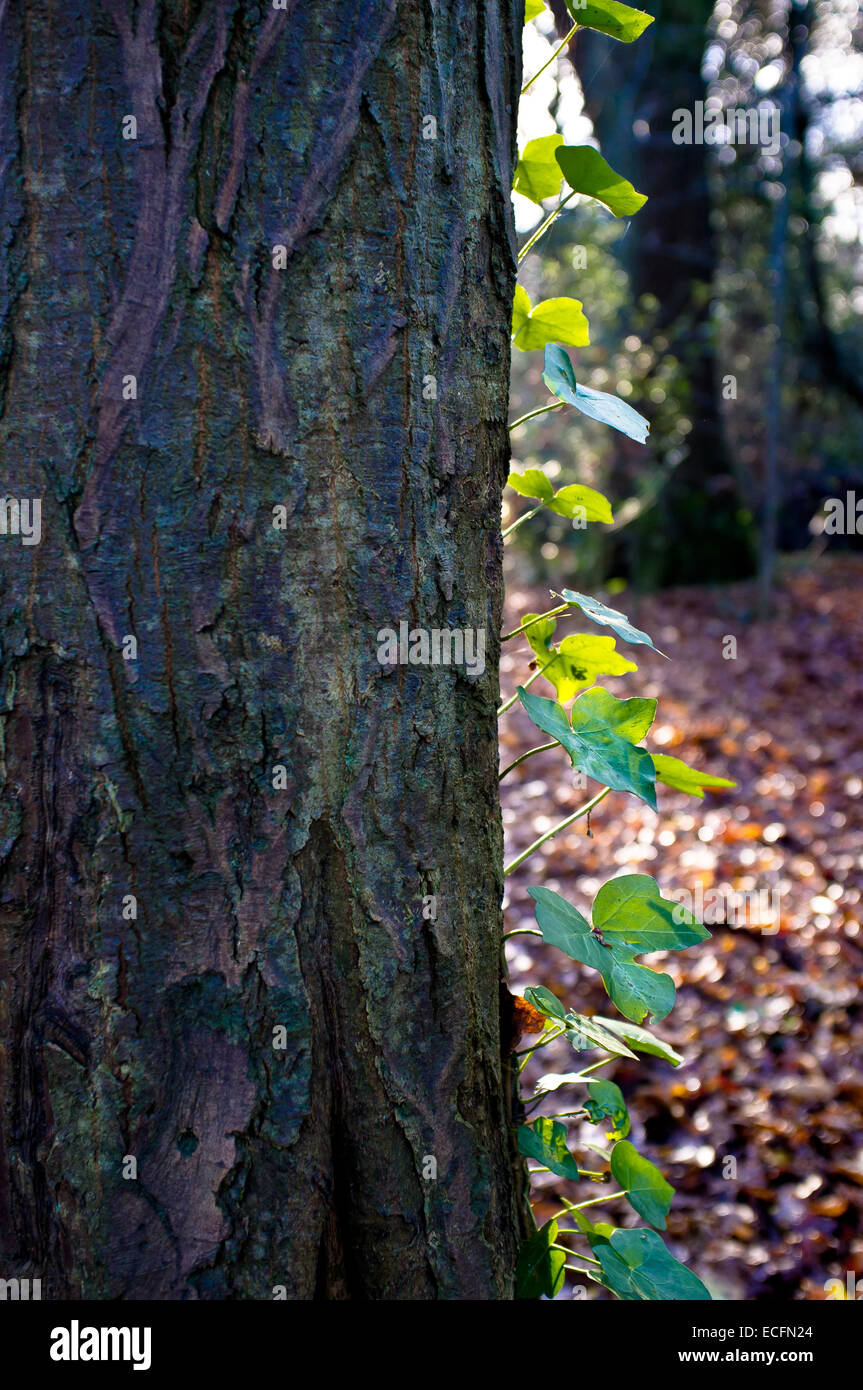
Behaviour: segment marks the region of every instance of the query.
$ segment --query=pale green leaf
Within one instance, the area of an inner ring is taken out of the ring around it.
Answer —
[[[632,215],[640,209],[647,200],[646,196],[636,191],[631,183],[613,170],[598,151],[590,145],[556,148],[553,156],[569,185],[575,192],[589,196],[603,203],[617,217]]]
[[[551,646],[549,640],[555,630],[555,619],[545,619],[527,626],[524,634],[542,669],[542,676],[554,686],[558,701],[564,705],[578,692],[592,685],[600,675],[623,675],[637,670],[637,665],[617,652],[614,638],[609,636],[586,634],[570,634],[561,641],[558,647]],[[534,615],[527,614],[524,621],[529,622]]]
[[[507,485],[514,489],[519,495],[547,502],[552,500],[554,496],[554,489],[550,481],[540,469],[527,469],[522,475],[512,471],[507,480]]]
[[[654,20],[654,16],[614,0],[589,0],[585,3],[580,0],[565,0],[573,20],[581,26],[590,28],[623,42],[631,42],[637,39]]]
[[[589,344],[589,327],[580,301],[566,297],[549,299],[531,307],[529,297],[523,287],[517,285],[513,314],[513,344],[522,351],[540,348],[551,342],[565,343],[574,346],[585,346]]]
[[[514,191],[538,204],[548,198],[555,197],[560,193],[562,178],[561,168],[556,159],[556,152],[563,143],[563,138],[559,133],[535,138],[527,143],[517,163],[513,187]]]
[[[681,1065],[684,1059],[681,1055],[649,1031],[626,1020],[597,1016],[597,1022],[639,1051],[656,1056],[671,1063],[675,1067]]]
[[[737,783],[728,779],[709,775],[691,767],[681,760],[668,755],[654,754],[653,758],[657,781],[669,787],[704,800],[704,788],[735,788]]]

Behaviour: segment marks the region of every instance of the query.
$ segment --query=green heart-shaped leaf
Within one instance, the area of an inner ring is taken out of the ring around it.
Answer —
[[[708,938],[711,934],[679,903],[663,898],[655,880],[649,875],[636,874],[622,876],[608,881],[598,892],[593,905],[593,925],[611,945],[620,943],[636,949],[638,953],[669,950],[682,950]]]
[[[670,977],[638,964],[633,960],[639,950],[625,943],[611,945],[599,939],[579,912],[560,895],[541,885],[528,890],[536,903],[536,917],[545,940],[561,949],[566,955],[600,972],[605,989],[612,1001],[625,1017],[639,1024],[649,1015],[657,1019],[667,1016],[674,1004],[675,988]]]
[[[559,196],[563,175],[555,156],[559,147],[563,144],[563,138],[558,133],[533,139],[527,143],[517,163],[513,187],[514,191],[540,205],[544,199]]]
[[[652,1163],[637,1152],[633,1145],[626,1139],[615,1144],[612,1150],[610,1163],[612,1174],[626,1194],[627,1199],[634,1210],[653,1226],[665,1229],[665,1220],[671,1205],[675,1190]]]
[[[690,1271],[672,1256],[655,1231],[640,1229],[614,1229],[607,1242],[597,1241],[593,1249],[601,1265],[606,1286],[624,1300],[667,1301],[681,1301],[710,1300],[711,1296],[703,1283]]]
[[[540,348],[551,342],[565,343],[574,346],[585,346],[589,344],[589,326],[580,301],[567,297],[553,298],[532,306],[528,294],[521,286],[517,286],[514,300],[512,331],[514,345],[520,350],[525,351]]]
[[[575,146],[555,147],[552,155],[569,185],[575,192],[589,196],[603,203],[617,217],[632,215],[646,203],[647,197],[637,191],[629,181],[616,173],[597,150],[591,146]]]
[[[574,21],[581,26],[590,28],[623,42],[631,42],[637,39],[654,20],[654,16],[614,0],[574,0],[566,0],[567,7]]]

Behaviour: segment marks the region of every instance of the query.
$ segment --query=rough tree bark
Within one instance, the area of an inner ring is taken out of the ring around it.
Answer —
[[[499,1017],[501,858],[495,720],[501,591],[500,492],[507,468],[506,413],[514,243],[509,204],[520,59],[520,0],[362,0],[342,6],[179,0],[80,0],[62,7],[1,3],[0,282],[3,492],[42,503],[42,543],[1,536],[3,788],[0,810],[0,998],[2,1005],[0,1204],[3,1274],[42,1277],[44,1297],[129,1298],[300,1298],[508,1298],[524,1201],[511,1143]],[[485,673],[378,664],[376,632],[403,619],[423,628],[485,628],[490,639]],[[437,897],[437,920],[423,919],[423,896]]]

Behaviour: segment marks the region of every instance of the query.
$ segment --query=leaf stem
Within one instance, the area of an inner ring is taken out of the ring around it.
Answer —
[[[566,196],[541,224],[537,230],[530,238],[518,254],[516,262],[520,265],[530,251],[550,227],[570,200],[576,195],[576,191],[572,191]]]
[[[557,740],[552,740],[551,742],[532,748],[521,755],[503,770],[499,775],[499,781],[503,779],[507,774],[526,759],[534,754],[551,749],[557,746],[561,746]]]
[[[543,509],[546,504],[545,501],[540,501],[538,505],[519,516],[514,522],[502,531],[502,537],[504,540],[524,522],[530,519]]]
[[[560,654],[558,653],[553,659],[544,666],[538,669],[522,683],[522,688],[527,689],[537,679],[558,659]],[[499,717],[515,704],[519,697],[517,692],[502,704],[496,712]]]
[[[538,416],[563,407],[568,403],[562,400],[558,400],[551,404],[538,408],[527,413],[520,417],[507,427],[510,432],[522,424]]]
[[[581,1210],[588,1206],[599,1204],[612,1200],[618,1197],[625,1197],[626,1193],[622,1190],[615,1192],[607,1193],[574,1205],[569,1209],[574,1210]]]
[[[520,634],[536,623],[550,617],[556,616],[567,611],[572,605],[568,604],[564,604],[543,613],[532,617],[529,622],[524,623],[519,627],[502,636],[500,640],[505,641]]]
[[[564,48],[570,41],[578,28],[578,24],[574,23],[571,29],[563,40],[547,61],[522,88],[520,94],[523,95],[552,62],[557,58]]]
[[[508,876],[547,841],[566,828],[579,818],[590,813],[597,804],[610,792],[611,788],[606,786],[589,801],[580,808],[537,839],[508,865],[504,869],[504,877]]]
[[[566,1032],[566,1028],[564,1027],[555,1032],[545,1035],[541,1041],[529,1048],[521,1051],[514,1052],[512,1055],[516,1057],[528,1057],[534,1052],[548,1045],[553,1041],[560,1037],[564,1036]]]

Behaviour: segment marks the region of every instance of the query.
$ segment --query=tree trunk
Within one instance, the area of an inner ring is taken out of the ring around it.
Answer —
[[[519,0],[361,0],[348,6],[81,0],[61,7],[1,4],[0,378],[5,492],[42,503],[42,543],[2,535],[2,797],[0,847],[3,1150],[0,1154],[1,1274],[42,1277],[44,1297],[120,1298],[407,1299],[509,1298],[523,1203],[500,1032],[501,852],[495,716],[501,592],[500,490],[508,468],[507,389],[515,243],[509,208],[520,56]],[[378,663],[378,629],[482,629],[489,635],[485,671]]]

